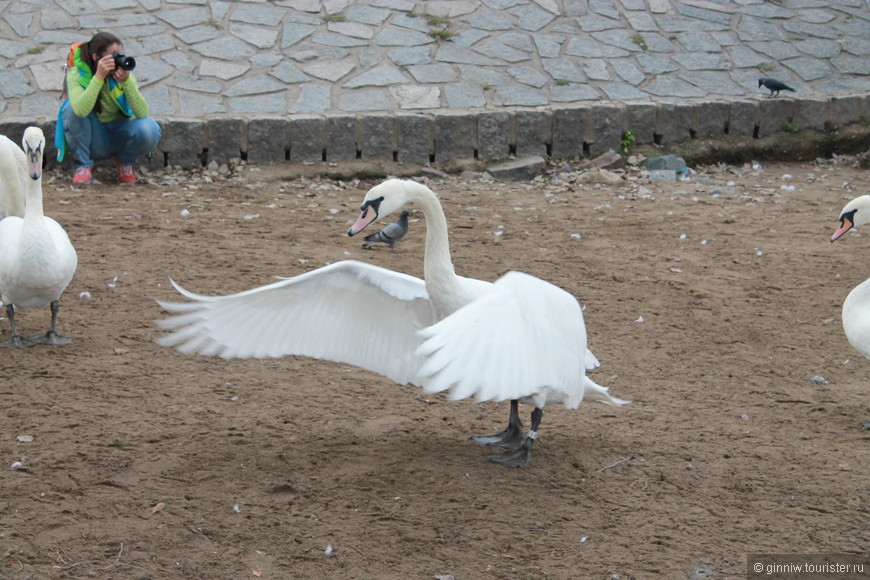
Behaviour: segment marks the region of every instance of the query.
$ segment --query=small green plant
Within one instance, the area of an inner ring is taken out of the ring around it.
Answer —
[[[346,22],[346,17],[342,14],[335,14],[333,15],[327,15],[322,18],[323,23],[340,22]]]
[[[770,63],[761,63],[763,64],[759,65],[759,69],[765,72],[769,72],[775,69],[776,68],[774,64]]]
[[[427,24],[431,27],[448,26],[449,24],[449,20],[442,17],[437,16],[433,15],[426,15]]]
[[[630,151],[632,146],[636,139],[636,132],[632,129],[628,129],[623,133],[623,137],[620,141],[620,154],[627,155]]]
[[[440,29],[438,30],[432,30],[428,32],[428,35],[434,39],[439,42],[443,42],[449,40],[458,34],[448,29]]]
[[[558,86],[566,86],[570,84],[570,81],[563,79],[556,79],[555,81],[555,85]]]
[[[25,51],[29,54],[40,54],[46,50],[47,46],[45,45],[39,45],[30,48]]]
[[[796,126],[794,122],[790,121],[786,121],[784,124],[784,130],[787,132],[792,133],[796,132]]]
[[[643,50],[645,51],[649,48],[642,34],[637,33],[632,36],[632,41],[637,45]]]

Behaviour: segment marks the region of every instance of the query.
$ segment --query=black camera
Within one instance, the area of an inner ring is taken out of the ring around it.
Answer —
[[[112,53],[114,61],[116,67],[129,71],[133,70],[136,66],[136,62],[134,58],[126,56],[118,50]]]

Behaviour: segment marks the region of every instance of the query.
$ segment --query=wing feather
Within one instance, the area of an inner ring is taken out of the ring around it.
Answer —
[[[595,357],[587,351],[585,326],[580,306],[572,295],[538,278],[517,272],[510,272],[498,280],[481,297],[419,333],[424,340],[417,353],[426,360],[420,370],[422,386],[429,392],[450,391],[450,399],[457,399],[472,396],[479,400],[499,401],[532,397],[546,391],[551,398],[575,408],[583,398],[585,368]]]
[[[413,380],[422,361],[415,351],[422,340],[416,333],[434,322],[424,282],[417,278],[357,261],[347,260],[264,286],[225,296],[200,296],[172,283],[189,302],[157,302],[166,310],[175,315],[157,322],[162,328],[174,331],[157,339],[158,344],[174,347],[186,354],[195,353],[226,358],[276,358],[289,355],[299,355],[351,364],[383,375],[401,384]]]

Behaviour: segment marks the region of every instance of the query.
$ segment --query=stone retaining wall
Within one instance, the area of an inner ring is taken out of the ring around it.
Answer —
[[[841,126],[870,121],[870,95],[823,99],[754,99],[689,103],[616,103],[476,112],[445,112],[366,115],[358,114],[196,119],[173,118],[160,121],[164,135],[149,164],[154,168],[168,165],[192,168],[215,162],[221,165],[239,157],[253,164],[292,162],[338,162],[356,159],[381,159],[418,164],[441,163],[459,159],[476,159],[489,162],[516,156],[538,155],[553,159],[568,159],[583,156],[594,156],[610,150],[618,150],[624,131],[631,129],[635,134],[634,145],[658,144],[672,148],[691,139],[729,135],[756,139],[784,131],[816,130],[829,132]],[[0,121],[0,132],[17,142],[28,125],[39,124],[47,134],[47,166],[57,166],[53,140],[55,121],[19,118]]]

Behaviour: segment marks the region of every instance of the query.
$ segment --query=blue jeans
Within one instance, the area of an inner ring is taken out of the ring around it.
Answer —
[[[124,118],[103,124],[92,111],[87,117],[76,117],[68,101],[63,104],[61,111],[64,132],[75,167],[90,167],[97,161],[117,157],[119,164],[132,165],[138,158],[152,150],[160,140],[162,133],[158,123],[149,117],[141,118]]]

